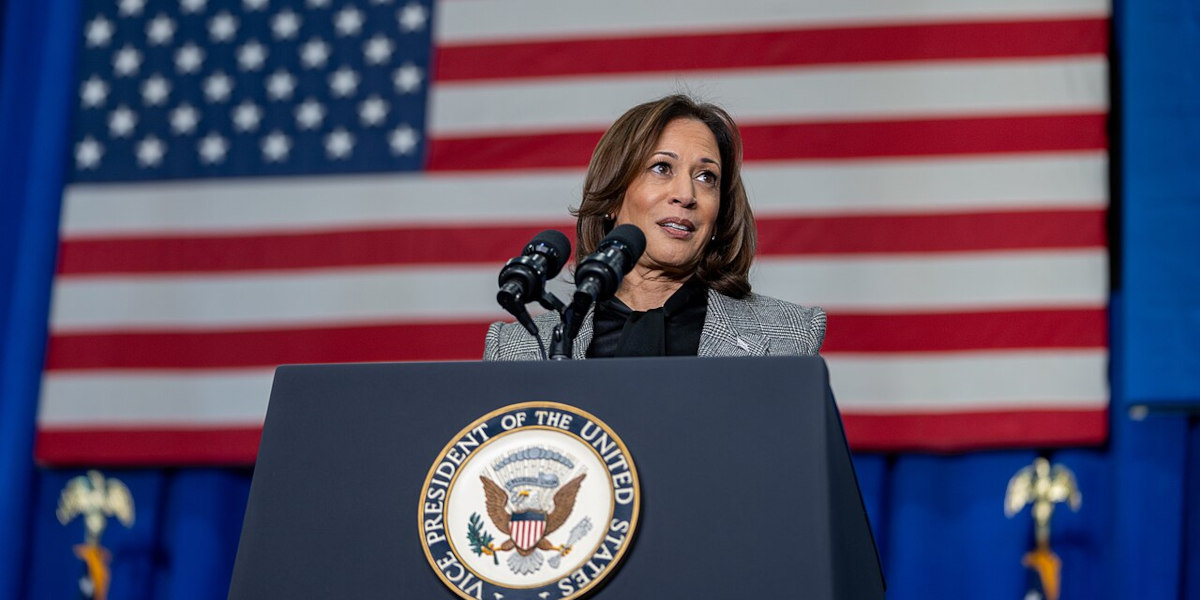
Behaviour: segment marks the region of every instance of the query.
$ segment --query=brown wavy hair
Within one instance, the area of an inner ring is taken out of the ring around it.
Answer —
[[[736,124],[725,110],[712,104],[698,102],[685,95],[677,94],[635,106],[622,115],[605,133],[594,150],[585,179],[581,205],[570,213],[577,218],[576,263],[592,253],[615,224],[605,216],[617,213],[622,204],[625,192],[642,170],[667,125],[677,119],[692,119],[702,122],[712,131],[718,146],[722,171],[719,179],[720,205],[714,232],[716,239],[706,244],[694,275],[720,293],[736,298],[743,298],[752,291],[748,276],[756,248],[756,226],[741,177],[742,141]]]

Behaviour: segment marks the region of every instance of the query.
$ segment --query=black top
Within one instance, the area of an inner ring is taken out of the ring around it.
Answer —
[[[683,284],[666,302],[662,307],[643,312],[633,311],[615,296],[596,305],[593,338],[586,354],[587,358],[650,356],[696,356],[707,309],[708,287],[693,277]]]

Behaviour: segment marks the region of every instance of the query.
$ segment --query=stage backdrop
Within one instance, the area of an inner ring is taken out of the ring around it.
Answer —
[[[493,302],[498,267],[544,227],[570,230],[589,153],[608,124],[634,104],[680,90],[726,106],[740,123],[745,139],[745,178],[761,231],[754,290],[829,311],[829,334],[824,350],[855,449],[948,449],[1099,443],[1106,438],[1108,4],[1104,0],[738,3],[617,1],[560,8],[559,1],[342,1],[192,0],[173,2],[126,0],[83,4],[75,85],[78,92],[38,427],[37,459],[50,464],[248,463],[253,460],[274,366],[285,363],[477,359],[486,323],[505,316]]]

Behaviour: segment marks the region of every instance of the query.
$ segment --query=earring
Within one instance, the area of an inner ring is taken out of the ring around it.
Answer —
[[[710,241],[716,241],[717,237],[715,234],[711,236]]]
[[[604,216],[605,220],[609,221],[613,221],[615,219],[613,214],[611,213],[606,213]]]

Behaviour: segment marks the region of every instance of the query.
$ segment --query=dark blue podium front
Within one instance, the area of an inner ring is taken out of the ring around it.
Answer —
[[[499,407],[533,401],[565,403],[590,413],[609,425],[624,441],[641,477],[641,519],[623,562],[591,598],[883,598],[883,579],[823,361],[817,357],[753,358],[670,358],[511,363],[422,363],[284,366],[276,371],[229,598],[457,598],[438,578],[423,553],[416,517],[423,484],[436,455],[464,426]]]

